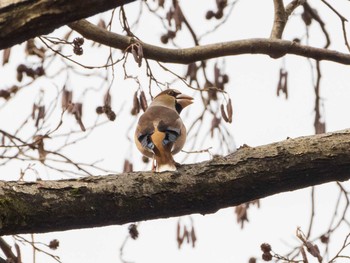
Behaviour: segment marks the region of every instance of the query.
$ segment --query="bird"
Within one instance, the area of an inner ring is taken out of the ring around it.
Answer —
[[[156,172],[171,171],[177,170],[173,156],[183,148],[186,140],[186,128],[180,116],[181,111],[186,107],[193,103],[193,97],[186,95],[175,89],[167,89],[158,94],[146,110],[143,115],[140,116],[134,135],[135,143],[139,151],[145,156],[153,159],[152,164],[152,170]]]

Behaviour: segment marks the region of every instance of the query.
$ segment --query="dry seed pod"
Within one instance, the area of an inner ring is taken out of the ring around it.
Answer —
[[[229,119],[225,111],[224,105],[222,103],[220,109],[221,109],[221,113],[222,117],[226,122],[229,122]]]
[[[232,118],[233,112],[231,99],[230,98],[226,107],[227,108],[227,112],[229,123],[232,123]]]
[[[138,238],[139,234],[137,227],[137,225],[135,224],[131,224],[128,228],[130,237],[135,240]]]
[[[62,104],[62,109],[64,110],[68,109],[68,107],[72,102],[72,91],[69,91],[65,89],[65,88],[64,86],[62,97],[62,101],[61,106]]]
[[[73,106],[73,108],[71,112],[75,117],[82,131],[86,131],[85,127],[82,121],[82,103],[74,103]]]
[[[270,244],[266,243],[262,243],[264,244],[261,244],[260,249],[261,247],[261,250],[265,253],[271,252],[272,249]]]
[[[36,49],[35,42],[34,44],[34,39],[29,39],[26,43],[26,47],[25,52],[26,50],[27,55],[33,55],[35,54],[34,49]]]
[[[136,49],[135,51],[135,46],[132,46],[131,51],[132,54],[136,63],[138,63],[138,57]]]
[[[197,79],[197,72],[198,68],[196,64],[197,63],[190,63],[188,66],[185,78],[189,77],[190,79],[190,84],[194,81],[198,80]]]
[[[131,45],[131,52],[133,56],[136,63],[137,63],[140,68],[142,64],[143,55],[143,51],[142,46],[138,43]]]
[[[73,41],[73,45],[80,46],[82,46],[84,43],[84,38],[80,37],[76,37]]]
[[[133,165],[129,160],[125,159],[123,168],[123,172],[132,172],[133,170]]]
[[[17,71],[17,79],[20,83],[22,81],[23,77],[23,72],[27,71],[28,69],[26,65],[22,64],[20,64],[19,66],[18,64]]]
[[[139,98],[141,107],[144,112],[147,110],[148,106],[146,98],[144,91],[141,91],[140,96]]]
[[[133,99],[133,107],[131,111],[132,116],[133,115],[137,115],[140,111],[140,104],[137,94],[137,90],[134,94]]]
[[[36,121],[35,126],[38,127],[40,119],[44,119],[45,117],[45,106],[39,106],[38,108],[37,106],[38,112]]]
[[[96,113],[100,115],[101,114],[105,113],[104,107],[100,106],[99,105],[96,109]]]
[[[106,112],[107,117],[110,121],[114,121],[116,118],[116,113],[110,109]]]
[[[177,230],[176,234],[178,246],[179,249],[181,246],[183,241],[181,237],[181,230],[180,221],[178,221],[177,226]]]
[[[167,44],[169,40],[169,38],[167,34],[163,35],[162,35],[160,39],[163,44]]]
[[[171,27],[171,22],[173,18],[174,12],[172,8],[170,8],[168,12],[166,14],[166,18],[168,22],[168,26]]]
[[[4,48],[3,56],[3,60],[2,65],[4,65],[8,63],[9,61],[11,50],[11,48],[6,48],[5,50]]]
[[[330,243],[329,242],[329,236],[324,234],[320,237],[320,239],[321,243],[326,244]]]
[[[158,6],[164,8],[164,6],[165,0],[158,0]]]
[[[197,239],[194,227],[192,226],[191,232],[191,236],[192,246],[194,249],[196,242]]]
[[[10,98],[11,94],[8,90],[2,90],[4,89],[0,90],[0,97],[5,98],[3,99],[8,100]]]
[[[35,119],[36,111],[38,108],[39,107],[35,104],[33,104],[31,118],[32,116],[33,121]]]
[[[311,14],[309,13],[310,12],[304,9],[304,11],[301,16],[302,19],[306,26],[312,25],[311,24],[313,19]]]
[[[214,135],[214,130],[217,128],[219,128],[220,120],[220,119],[215,116],[214,116],[213,120],[212,118],[210,133],[211,131],[211,135],[212,139]]]
[[[270,252],[268,253],[263,253],[262,255],[262,259],[265,261],[271,261],[273,256],[272,255]]]
[[[181,9],[178,3],[176,1],[175,9],[173,17],[174,18],[176,31],[181,30],[181,26],[183,21],[184,21],[184,17]]]
[[[47,153],[44,148],[44,141],[43,141],[46,137],[41,135],[37,135],[32,139],[34,140],[33,144],[36,144],[38,148],[39,158],[40,162],[44,163],[46,158]]]
[[[105,21],[102,19],[100,19],[97,25],[99,27],[103,29],[106,29],[107,27]]]
[[[208,20],[212,19],[215,15],[215,14],[212,10],[208,10],[210,11],[207,11],[206,16],[205,16],[207,20]]]
[[[51,240],[48,246],[50,249],[55,250],[59,247],[59,241],[56,239],[52,239],[54,240]]]
[[[217,66],[217,62],[214,66],[214,78],[215,86],[218,87],[220,82],[220,74],[221,76],[220,70]]]
[[[46,58],[45,57],[45,49],[43,48],[38,48],[35,44],[35,43],[34,39],[29,39],[26,44],[26,49],[25,51],[27,55],[35,55],[42,59]]]
[[[104,106],[109,106],[110,108],[111,104],[111,96],[108,90],[104,97]]]
[[[73,48],[73,53],[80,56],[81,55],[83,54],[83,50],[82,47],[75,45]]]
[[[140,65],[138,66],[141,66],[141,63],[144,56],[143,52],[143,48],[142,45],[138,44],[137,46],[138,56],[140,59],[140,64],[139,62]]]

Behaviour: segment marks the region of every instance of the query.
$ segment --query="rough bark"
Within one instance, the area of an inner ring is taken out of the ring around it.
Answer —
[[[137,0],[85,0],[83,1],[75,0],[2,0],[0,2],[0,50],[23,42],[24,41],[39,35],[47,34],[60,27],[68,23],[97,14],[104,11],[132,2]]]
[[[0,235],[20,233],[55,231],[126,223],[144,220],[177,216],[193,213],[205,214],[214,212],[221,208],[237,205],[245,202],[283,192],[328,182],[349,180],[350,176],[350,130],[288,140],[259,147],[242,147],[233,154],[197,164],[183,165],[178,171],[155,174],[151,172],[137,172],[114,175],[90,177],[74,180],[26,182],[0,182]]]
[[[161,62],[188,64],[192,62],[201,61],[208,59],[234,55],[247,54],[263,54],[268,55],[273,58],[277,58],[288,54],[292,54],[318,60],[326,60],[349,65],[350,63],[350,55],[332,50],[301,45],[295,42],[277,39],[271,39],[258,38],[254,39],[248,39],[211,44],[193,47],[192,48],[174,49],[160,47],[142,42],[141,43],[143,50],[144,58],[151,59]],[[81,20],[70,24],[69,26],[78,32],[84,37],[105,45],[125,51],[132,43],[135,43],[135,39],[102,29],[85,20]]]

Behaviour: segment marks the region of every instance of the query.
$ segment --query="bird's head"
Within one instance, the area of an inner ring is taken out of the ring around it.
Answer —
[[[160,105],[168,107],[174,109],[180,114],[183,109],[193,103],[193,98],[187,95],[183,94],[179,91],[175,89],[168,89],[164,91],[163,91],[157,95],[152,103],[152,104],[156,105]]]

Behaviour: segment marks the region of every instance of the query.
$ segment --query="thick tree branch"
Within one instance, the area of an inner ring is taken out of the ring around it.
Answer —
[[[186,64],[207,59],[233,55],[250,54],[264,54],[275,58],[283,56],[287,54],[293,54],[317,60],[326,60],[349,65],[350,63],[350,55],[330,50],[301,45],[295,42],[276,39],[248,39],[242,40],[218,43],[214,44],[198,46],[190,48],[174,49],[164,48],[142,42],[144,57],[162,62]],[[133,38],[110,32],[96,26],[85,20],[81,20],[70,24],[70,27],[80,33],[83,37],[117,49],[125,50],[137,40]]]
[[[137,0],[85,0],[83,1],[75,0],[2,0],[0,2],[0,50],[21,43],[26,40],[43,34],[47,34],[60,27],[68,23],[97,14],[99,13]]]
[[[182,166],[178,171],[155,174],[151,172],[137,172],[115,175],[91,177],[75,180],[26,182],[0,182],[0,235],[33,232],[46,232],[117,224],[196,213],[206,214],[214,212],[221,208],[237,205],[245,202],[283,192],[290,191],[313,185],[334,181],[342,181],[350,179],[350,130],[286,140],[281,142],[253,148],[247,146],[240,149],[235,153],[206,162]]]

